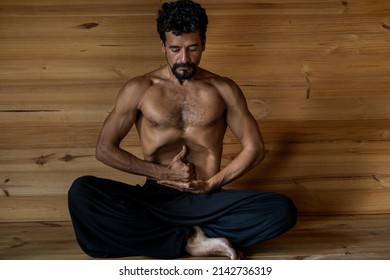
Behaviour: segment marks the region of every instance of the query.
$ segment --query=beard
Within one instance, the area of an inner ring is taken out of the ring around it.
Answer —
[[[177,63],[173,64],[172,69],[171,67],[172,72],[174,75],[181,83],[185,80],[189,80],[196,74],[197,70],[197,65],[194,63],[189,62],[185,63]],[[185,67],[190,69],[185,71],[181,72],[178,72],[177,69],[181,67]]]

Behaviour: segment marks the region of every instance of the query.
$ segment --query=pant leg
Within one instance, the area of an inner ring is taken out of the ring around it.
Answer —
[[[294,204],[288,197],[275,193],[259,193],[253,195],[252,200],[247,202],[229,213],[211,222],[201,225],[208,237],[225,237],[231,242],[234,247],[244,249],[263,241],[271,239],[286,232],[296,224],[297,210]]]
[[[142,196],[141,186],[131,186],[115,181],[88,176],[84,176],[75,180],[68,193],[68,199],[69,209],[77,240],[80,246],[85,253],[93,257],[103,258],[142,255],[157,258],[176,258],[182,255],[187,240],[192,231],[191,227],[172,226],[157,219],[131,199],[132,195],[137,196]]]

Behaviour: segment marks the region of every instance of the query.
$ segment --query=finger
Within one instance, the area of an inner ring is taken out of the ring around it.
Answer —
[[[189,163],[187,165],[189,169],[188,168],[189,176],[189,181],[191,181],[196,178],[195,170],[193,164]]]
[[[157,181],[157,183],[162,185],[169,186],[171,187],[179,190],[182,191],[188,187],[188,185],[187,183],[174,181],[168,180],[159,180],[161,181]]]
[[[169,166],[169,167],[172,166],[173,163],[178,161],[182,161],[182,159],[186,156],[187,152],[187,148],[186,145],[183,145],[182,149],[180,151],[172,160],[170,165]]]
[[[184,159],[188,152],[187,146],[185,145],[184,144],[181,151],[180,151],[178,155],[180,160],[182,161]]]

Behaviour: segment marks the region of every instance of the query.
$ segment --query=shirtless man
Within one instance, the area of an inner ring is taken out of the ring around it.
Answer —
[[[249,111],[242,91],[232,80],[217,75],[199,67],[206,40],[207,16],[204,9],[192,1],[179,1],[162,5],[157,21],[161,42],[161,48],[166,58],[166,64],[159,69],[128,81],[119,93],[114,108],[105,121],[98,140],[96,151],[97,159],[112,167],[128,173],[146,176],[149,183],[158,188],[158,192],[170,197],[163,201],[151,199],[149,202],[146,194],[138,195],[140,187],[126,186],[129,191],[138,193],[121,194],[131,205],[148,213],[141,212],[141,216],[151,214],[151,220],[158,219],[162,211],[167,218],[171,214],[176,217],[165,221],[149,222],[151,227],[167,223],[170,227],[179,228],[185,227],[184,239],[175,246],[183,247],[174,257],[180,256],[183,250],[193,256],[226,256],[232,259],[239,259],[243,256],[231,243],[240,244],[235,238],[217,234],[218,231],[213,223],[224,219],[224,214],[215,214],[217,218],[211,218],[215,211],[223,213],[229,207],[233,212],[241,210],[247,212],[243,207],[234,209],[240,204],[257,205],[258,211],[264,206],[272,203],[277,210],[279,217],[268,217],[268,222],[277,224],[277,228],[271,235],[258,239],[265,240],[283,233],[295,224],[296,212],[291,200],[280,195],[242,191],[236,192],[222,190],[223,186],[242,176],[260,162],[264,157],[264,148],[262,138],[256,121]],[[85,209],[76,210],[75,188],[79,191],[81,185],[104,189],[112,187],[116,182],[97,178],[83,177],[76,180],[69,194],[69,206],[77,237],[81,247],[92,256],[109,257],[143,254],[163,258],[170,258],[170,254],[143,252],[141,248],[133,251],[135,244],[122,244],[129,247],[128,252],[111,253],[88,243],[86,233],[93,234],[90,228],[78,224]],[[242,150],[224,169],[220,168],[223,146],[223,139],[228,126],[242,145]],[[138,158],[120,147],[121,142],[135,125],[139,135],[144,159]],[[218,204],[218,200],[229,201],[211,209],[209,215],[207,203]],[[179,221],[175,215],[179,212],[185,211],[194,210]],[[182,204],[182,202],[195,197],[201,199],[197,204]],[[253,231],[254,224],[265,223],[255,217],[251,218],[253,224],[247,232]],[[177,25],[177,19],[182,13],[188,22]],[[116,238],[116,233],[105,233],[107,239]],[[203,216],[210,215],[210,221],[196,216],[202,212]],[[242,239],[249,239],[253,233],[243,233]],[[137,243],[142,244],[142,238],[136,237]],[[156,196],[156,191],[148,193],[152,197]],[[92,223],[90,227],[96,229],[100,227]],[[267,227],[261,230],[266,233],[271,227]],[[196,22],[189,22],[196,15]],[[255,215],[267,216],[264,212]],[[131,233],[122,233],[128,236],[132,238]],[[233,219],[244,219],[245,215]],[[165,241],[168,245],[176,241]],[[255,237],[264,233],[256,232]],[[165,210],[166,205],[173,209]],[[104,204],[102,197],[99,204]],[[203,224],[208,233],[202,229]],[[151,241],[146,237],[145,243]],[[233,225],[222,225],[228,228]],[[260,201],[264,202],[262,207]]]

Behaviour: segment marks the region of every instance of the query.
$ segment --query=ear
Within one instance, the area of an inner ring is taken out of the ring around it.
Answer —
[[[163,53],[166,53],[166,45],[165,44],[161,39],[160,43],[161,49]]]
[[[202,52],[205,51],[206,47],[206,41],[205,39],[202,43]]]

